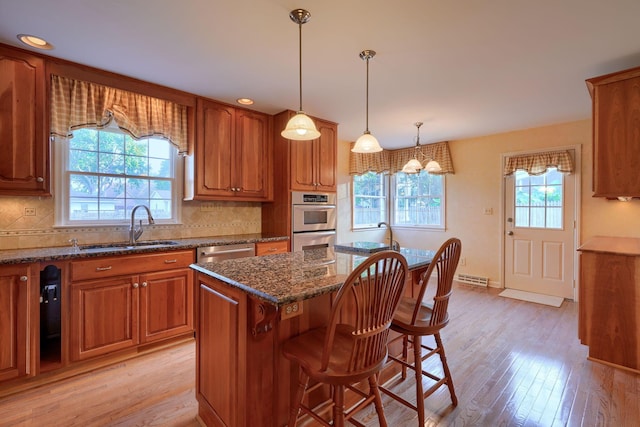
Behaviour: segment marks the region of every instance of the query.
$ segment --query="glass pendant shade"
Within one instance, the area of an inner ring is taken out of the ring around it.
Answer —
[[[369,93],[369,60],[375,56],[376,52],[372,50],[364,50],[359,55],[361,59],[366,61],[366,127],[364,133],[356,141],[351,151],[357,153],[372,153],[379,152],[383,150],[378,141],[374,136],[370,134],[368,124],[368,109],[369,101],[368,103]]]
[[[317,129],[312,119],[303,112],[298,110],[297,114],[290,118],[285,129],[280,133],[284,138],[292,140],[310,140],[320,138],[320,133]]]
[[[383,150],[376,138],[368,132],[366,132],[358,138],[351,151],[357,153],[370,153],[379,152]]]
[[[414,174],[419,172],[422,168],[422,166],[420,162],[415,158],[413,158],[405,164],[403,168],[402,167],[402,172],[408,174]]]
[[[430,173],[435,172],[439,172],[442,170],[441,167],[438,162],[432,159],[432,160],[429,161],[425,167],[426,171]]]
[[[302,25],[310,20],[310,14],[307,10],[301,9],[296,9],[290,12],[289,17],[294,23],[298,24],[299,32],[299,108],[296,114],[288,120],[286,127],[281,133],[284,138],[292,140],[306,141],[316,139],[320,137],[320,133],[317,129],[312,119],[302,111]]]

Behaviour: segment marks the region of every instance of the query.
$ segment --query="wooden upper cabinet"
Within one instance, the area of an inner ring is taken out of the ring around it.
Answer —
[[[203,200],[229,200],[266,201],[273,197],[272,178],[272,160],[271,117],[265,114],[236,108],[223,104],[200,98],[197,104],[195,159],[195,186],[193,198]]]
[[[290,141],[291,165],[291,180],[290,184],[291,190],[306,191],[324,191],[335,192],[337,187],[336,173],[337,159],[337,124],[314,118],[317,127],[321,134],[318,139],[310,141]]]
[[[593,108],[593,196],[613,198],[620,196],[640,197],[640,119],[640,67],[587,80],[587,85],[592,96]]]
[[[30,195],[37,196],[50,195],[49,162],[49,141],[46,128],[46,87],[44,61],[25,52],[0,46],[0,152],[0,195]]]

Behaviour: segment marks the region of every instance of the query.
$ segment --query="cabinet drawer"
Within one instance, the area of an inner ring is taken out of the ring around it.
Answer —
[[[288,241],[284,240],[285,241],[263,242],[256,243],[256,256],[268,255],[273,254],[284,253],[288,251]]]
[[[194,262],[194,254],[192,250],[186,251],[176,251],[157,253],[108,257],[103,257],[87,260],[79,260],[71,262],[71,282],[107,277],[136,274],[182,268],[187,267]]]

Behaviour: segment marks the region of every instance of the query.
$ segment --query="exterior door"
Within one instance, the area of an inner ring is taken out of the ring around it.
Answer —
[[[519,171],[505,178],[504,268],[504,287],[508,288],[542,294],[574,299],[575,243],[576,205],[576,174],[564,174],[557,172],[555,168],[549,168],[545,174],[531,177],[527,172]]]

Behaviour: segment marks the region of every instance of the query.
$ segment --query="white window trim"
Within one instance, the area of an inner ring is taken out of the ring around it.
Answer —
[[[444,231],[447,229],[446,224],[447,217],[446,213],[447,211],[446,180],[446,175],[442,175],[442,211],[441,216],[443,220],[441,225],[398,225],[391,223],[395,213],[394,211],[396,194],[396,175],[392,175],[384,173],[384,178],[386,181],[385,189],[387,194],[387,204],[385,212],[385,221],[391,224],[394,229],[421,230]],[[361,226],[357,227],[354,224],[354,211],[355,195],[354,191],[351,191],[351,230],[355,232],[377,229],[377,226],[371,226],[365,227]],[[350,183],[353,189],[353,176]]]
[[[364,231],[368,230],[377,229],[377,225],[360,226],[356,226],[354,221],[355,213],[355,191],[353,191],[354,184],[354,180],[355,176],[352,176],[351,181],[352,190],[351,193],[351,231]],[[389,175],[385,173],[382,173],[385,182],[384,193],[383,198],[386,198],[386,206],[385,213],[383,221],[388,222],[390,215],[390,206],[389,202],[390,196],[390,188]]]
[[[69,139],[66,138],[52,137],[51,140],[53,156],[52,163],[53,163],[54,209],[54,228],[95,227],[104,227],[130,225],[130,217],[124,220],[110,221],[68,221],[69,175],[66,171],[69,155]],[[182,223],[181,218],[181,205],[183,182],[183,163],[176,153],[172,164],[174,179],[172,189],[172,210],[175,214],[173,219],[155,219],[155,225],[177,225]]]
[[[389,209],[390,221],[391,226],[395,229],[420,230],[427,230],[442,231],[446,230],[446,199],[447,201],[446,192],[446,175],[442,175],[442,213],[441,211],[442,224],[438,225],[424,225],[418,224],[414,225],[400,224],[396,224],[392,221],[395,216],[396,194],[397,185],[396,174],[394,174],[390,181]]]

